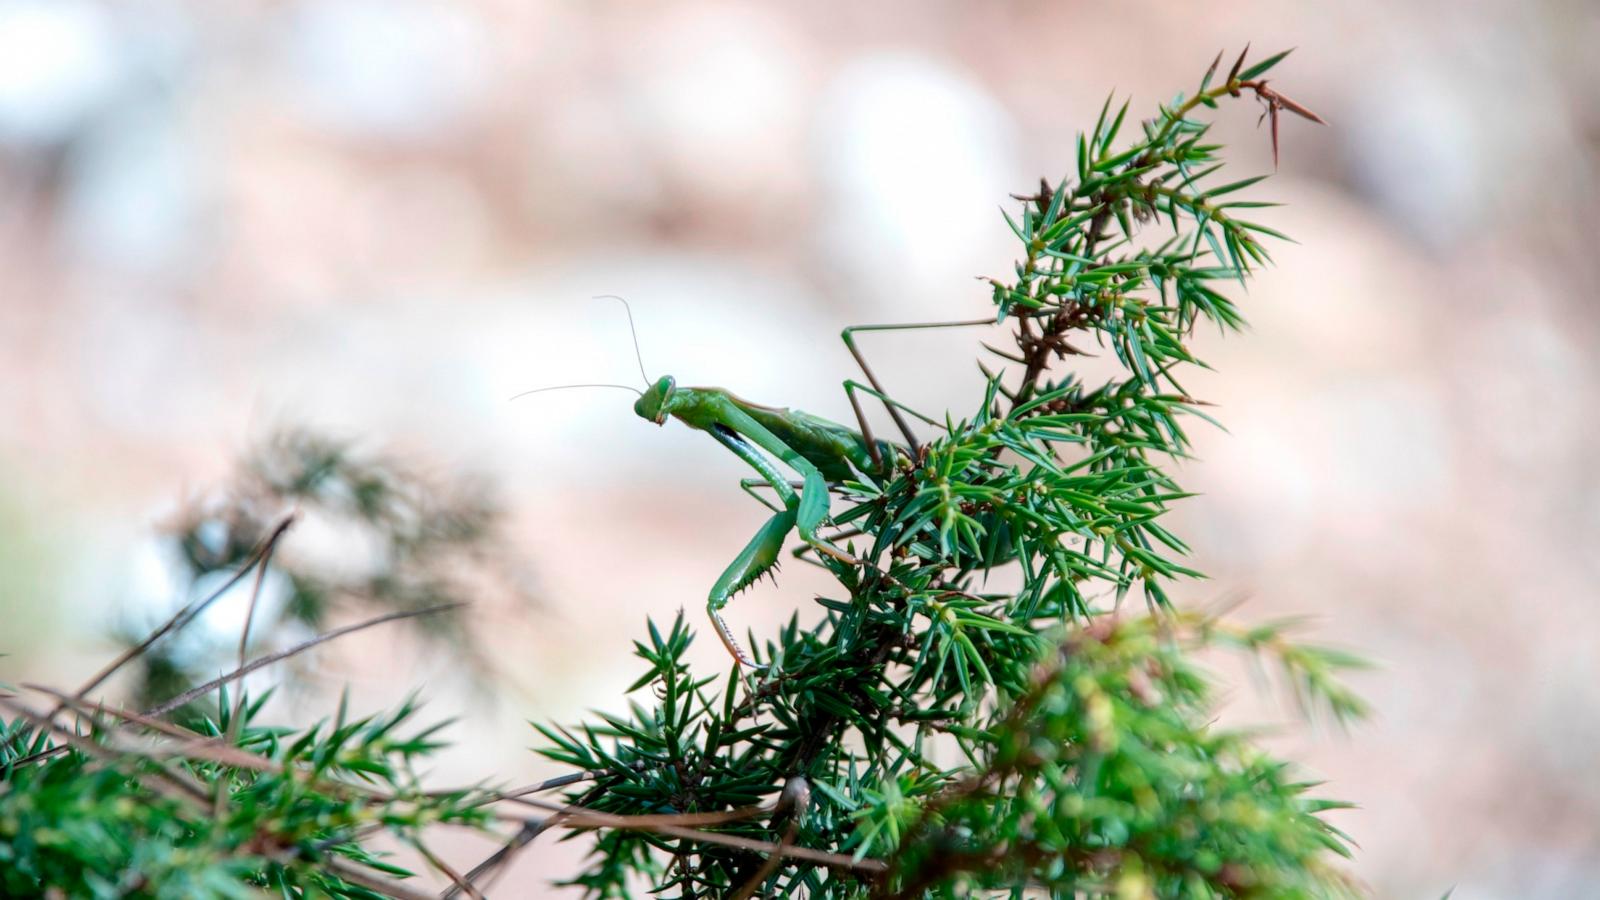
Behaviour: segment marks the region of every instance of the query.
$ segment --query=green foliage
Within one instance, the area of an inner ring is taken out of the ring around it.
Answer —
[[[1259,177],[1219,184],[1220,151],[1192,112],[1249,90],[1268,107],[1275,141],[1279,109],[1315,117],[1258,80],[1282,55],[1233,71],[1215,87],[1216,63],[1197,93],[1134,127],[1109,101],[1093,131],[1079,138],[1076,172],[1053,188],[1046,183],[1007,221],[1023,248],[1012,278],[990,280],[999,321],[1014,323],[1014,348],[986,348],[1021,371],[990,373],[984,402],[962,419],[921,417],[944,426],[933,440],[904,450],[889,476],[837,483],[834,521],[864,565],[818,559],[839,580],[840,596],[819,598],[823,621],[805,629],[795,619],[770,642],[751,641],[765,666],[752,680],[697,677],[682,661],[691,636],[681,620],[636,646],[652,701],[572,730],[540,725],[549,757],[593,776],[567,799],[582,810],[632,816],[729,814],[732,819],[692,834],[644,828],[600,830],[589,867],[572,881],[596,897],[628,897],[642,880],[660,897],[736,896],[831,897],[1084,896],[1336,896],[1352,890],[1332,862],[1349,853],[1348,842],[1321,814],[1342,804],[1320,799],[1244,734],[1215,727],[1215,700],[1192,654],[1217,644],[1276,659],[1296,697],[1342,721],[1362,713],[1361,703],[1334,679],[1353,657],[1288,641],[1279,625],[1247,629],[1172,608],[1171,583],[1200,574],[1181,561],[1188,548],[1161,520],[1185,493],[1165,467],[1188,450],[1185,417],[1207,418],[1179,380],[1183,367],[1200,365],[1187,340],[1201,320],[1232,331],[1244,323],[1227,289],[1269,258],[1260,238],[1282,236],[1241,216],[1266,204],[1237,198]],[[1050,366],[1083,354],[1090,343],[1109,350],[1124,374],[1095,388]],[[1000,593],[985,588],[1002,569],[1020,586]],[[798,779],[810,789],[802,801],[778,792]],[[838,854],[818,861],[791,855],[792,847]],[[1148,612],[1127,611],[1130,594],[1144,599]],[[766,842],[763,853],[727,838]]]
[[[71,750],[39,763],[14,765],[20,757],[49,749],[48,737],[14,719],[0,734],[0,894],[10,897],[39,896],[47,887],[73,897],[259,897],[261,888],[283,897],[382,897],[359,872],[406,878],[410,873],[368,850],[364,842],[376,831],[414,842],[428,826],[445,823],[484,827],[486,795],[478,791],[425,792],[415,772],[416,762],[441,746],[430,737],[441,725],[411,732],[417,706],[409,700],[390,714],[350,720],[342,705],[336,719],[299,731],[250,724],[266,698],[241,706],[241,721],[233,724],[227,692],[222,692],[216,717],[195,722],[193,731],[153,752],[132,742],[107,718],[96,719],[87,734],[67,736]]]
[[[1347,887],[1326,863],[1327,853],[1348,857],[1348,840],[1317,814],[1346,804],[1307,797],[1310,785],[1292,780],[1287,765],[1260,752],[1245,734],[1205,726],[1212,711],[1206,680],[1162,626],[1186,626],[1145,617],[1070,634],[1033,670],[1031,687],[987,727],[972,773],[932,794],[926,805],[878,805],[866,818],[875,825],[907,835],[896,843],[897,896],[967,896],[974,890],[1033,884],[1070,896],[1077,893],[1203,897],[1258,893],[1270,896],[1323,896]]]

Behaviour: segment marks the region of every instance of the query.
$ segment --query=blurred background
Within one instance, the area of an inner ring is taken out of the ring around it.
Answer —
[[[1253,194],[1290,204],[1260,219],[1295,236],[1243,299],[1252,332],[1198,348],[1218,370],[1195,384],[1231,432],[1202,429],[1180,480],[1206,496],[1178,505],[1173,522],[1212,579],[1177,589],[1193,605],[1243,598],[1240,617],[1315,616],[1311,637],[1368,653],[1380,667],[1358,679],[1377,714],[1347,733],[1297,727],[1293,711],[1236,677],[1229,690],[1252,719],[1286,726],[1274,744],[1361,808],[1335,817],[1363,846],[1352,869],[1382,897],[1592,897],[1600,880],[1600,552],[1596,339],[1600,336],[1600,6],[1589,0],[1466,2],[587,4],[524,0],[319,0],[205,3],[0,0],[0,654],[0,679],[79,683],[113,653],[129,621],[155,620],[193,595],[164,533],[217,499],[257,447],[286,427],[321,433],[493,498],[516,589],[487,592],[469,613],[470,654],[500,686],[487,692],[430,641],[383,629],[314,652],[302,665],[329,692],[349,683],[358,708],[378,709],[420,686],[437,716],[460,715],[438,782],[539,776],[528,719],[564,720],[623,704],[632,636],[683,606],[699,629],[704,590],[764,516],[736,487],[741,464],[700,434],[640,422],[623,391],[559,391],[509,403],[514,392],[564,382],[637,380],[625,317],[603,292],[631,299],[648,370],[849,421],[839,382],[855,373],[836,335],[845,324],[984,316],[988,291],[972,276],[1005,273],[1015,248],[996,205],[1071,166],[1073,141],[1114,88],[1139,116],[1197,81],[1217,50],[1297,48],[1273,84],[1330,120],[1327,129],[1285,119],[1280,174]],[[971,332],[867,337],[888,386],[912,405],[970,413],[981,395]],[[730,617],[758,633],[811,604],[822,583],[793,565],[781,581],[741,597]],[[1272,170],[1271,148],[1249,101],[1223,107],[1219,125],[1236,178]],[[356,567],[349,536],[310,515],[285,540],[282,553]],[[571,872],[580,849],[569,842],[522,856],[510,878],[530,889]],[[234,591],[200,625],[234,641],[248,597]],[[697,659],[719,672],[727,661],[702,627]],[[489,844],[465,837],[448,849],[469,865]],[[313,719],[321,701],[277,708],[278,718]]]

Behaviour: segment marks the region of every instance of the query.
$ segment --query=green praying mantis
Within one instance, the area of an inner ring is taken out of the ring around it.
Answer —
[[[871,442],[861,433],[803,412],[759,406],[718,388],[678,387],[669,375],[656,381],[636,402],[633,409],[642,418],[663,426],[669,417],[708,434],[753,468],[779,499],[783,507],[770,518],[714,582],[707,601],[708,614],[728,651],[741,664],[754,666],[735,638],[720,613],[733,596],[776,567],[786,537],[792,529],[811,548],[847,565],[858,566],[861,561],[817,534],[829,514],[829,481],[842,481],[860,474],[879,476],[894,463],[891,449],[883,442]],[[781,461],[803,479],[798,492],[762,451]]]
[[[971,326],[995,324],[995,319],[943,322],[851,326],[840,335],[869,382],[865,385],[846,379],[844,386],[861,429],[857,430],[802,411],[754,404],[720,388],[679,386],[670,375],[652,381],[645,373],[630,308],[622,298],[608,295],[595,299],[616,299],[625,306],[646,391],[619,384],[579,384],[542,388],[515,396],[578,387],[622,388],[640,394],[633,408],[637,415],[660,426],[670,418],[708,434],[754,469],[760,478],[743,482],[746,489],[764,483],[782,504],[715,581],[707,599],[707,612],[722,643],[738,664],[754,668],[758,665],[741,647],[721,613],[735,595],[777,568],[784,542],[792,530],[814,551],[853,568],[866,565],[861,560],[818,533],[830,516],[830,486],[863,476],[876,481],[891,476],[899,459],[913,457],[919,442],[901,410],[935,426],[939,423],[890,399],[853,340],[856,332]],[[857,392],[870,394],[883,404],[906,442],[898,446],[874,437]],[[801,477],[797,486],[784,476],[772,457]]]

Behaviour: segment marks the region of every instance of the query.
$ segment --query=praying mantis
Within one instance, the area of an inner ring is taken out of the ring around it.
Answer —
[[[626,310],[646,391],[615,384],[561,385],[516,395],[576,387],[615,387],[640,393],[633,412],[660,427],[670,418],[710,435],[755,470],[760,478],[743,483],[746,488],[763,483],[773,490],[781,505],[714,582],[707,600],[707,613],[723,645],[739,666],[758,667],[740,645],[721,614],[733,596],[776,569],[785,540],[792,530],[816,552],[850,566],[861,567],[865,563],[818,533],[830,514],[830,486],[862,476],[878,481],[891,475],[899,459],[913,457],[919,442],[897,403],[889,398],[854,341],[856,332],[991,325],[996,319],[850,326],[840,336],[868,380],[867,386],[849,379],[843,383],[861,429],[857,430],[802,411],[754,404],[720,388],[678,386],[670,375],[652,381],[645,373],[630,308],[623,298],[607,295],[595,299],[618,299]],[[856,393],[866,392],[883,403],[907,443],[901,447],[874,437]],[[772,457],[801,477],[798,489],[780,472]],[[937,426],[935,421],[912,411],[911,415]]]

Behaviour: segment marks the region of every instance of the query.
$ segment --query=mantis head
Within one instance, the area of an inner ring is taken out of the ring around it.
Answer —
[[[671,376],[664,376],[654,383],[635,403],[634,410],[637,415],[658,425],[663,425],[668,417],[672,398],[676,390],[675,381]]]

